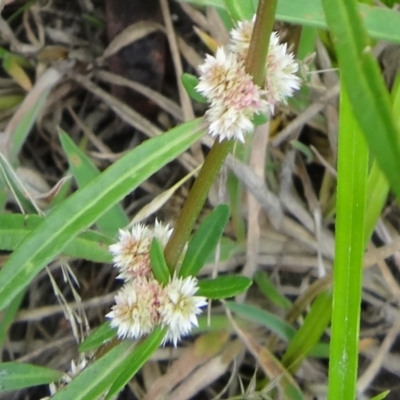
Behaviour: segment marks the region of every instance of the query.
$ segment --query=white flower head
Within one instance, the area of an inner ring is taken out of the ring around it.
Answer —
[[[264,98],[266,93],[253,83],[252,78],[245,70],[244,60],[240,59],[237,55],[231,52],[227,54],[224,48],[221,47],[217,49],[215,57],[207,55],[205,62],[199,67],[201,72],[200,81],[196,88],[196,90],[205,96],[211,105],[206,113],[206,120],[209,126],[209,134],[215,137],[219,137],[220,141],[226,139],[236,139],[244,142],[245,135],[252,132],[254,128],[252,120],[256,114],[265,114],[269,112],[269,104]]]
[[[168,225],[164,225],[156,220],[154,229],[140,224],[134,224],[130,230],[120,230],[119,235],[118,242],[108,247],[113,256],[114,266],[119,269],[120,273],[117,278],[123,279],[127,282],[133,279],[140,278],[147,278],[152,277],[149,252],[151,244],[154,237],[158,239],[163,247],[165,246],[172,232]]]
[[[242,59],[246,59],[250,43],[255,19],[255,15],[252,20],[239,21],[236,28],[233,28],[230,32],[230,36],[231,42],[229,48],[232,52],[238,54]]]
[[[158,311],[159,311],[161,325],[168,328],[164,343],[170,341],[176,346],[181,337],[187,335],[191,330],[193,326],[198,326],[197,315],[202,312],[201,308],[207,304],[206,297],[194,296],[198,289],[197,283],[197,279],[191,276],[186,278],[178,277],[174,276],[164,288],[160,298]]]
[[[270,40],[266,65],[266,78],[265,83],[266,95],[266,99],[270,104],[272,112],[278,103],[286,103],[288,97],[292,96],[295,90],[300,89],[300,79],[295,74],[298,70],[298,64],[294,59],[293,53],[287,53],[287,43],[280,44],[277,32],[272,32]],[[238,55],[239,59],[246,59],[255,19],[254,17],[251,21],[240,21],[236,27],[230,31],[231,43],[229,47],[232,52]]]
[[[300,78],[294,74],[298,71],[298,64],[294,59],[293,53],[287,53],[287,43],[279,44],[279,37],[275,31],[271,35],[266,67],[266,88],[268,101],[274,106],[279,103],[287,103],[287,98],[292,96],[295,90],[300,89]]]
[[[115,304],[110,312],[105,316],[111,319],[110,325],[118,329],[118,338],[138,338],[150,333],[159,322],[158,304],[162,289],[161,285],[155,279],[151,280],[143,279],[137,279],[124,285],[115,297]]]

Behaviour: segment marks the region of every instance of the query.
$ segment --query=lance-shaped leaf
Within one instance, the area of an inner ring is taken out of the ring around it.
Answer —
[[[215,249],[221,237],[229,217],[230,212],[228,205],[218,205],[204,221],[193,236],[189,244],[183,263],[179,272],[179,276],[185,277],[190,276],[196,276],[205,263],[208,257]]]
[[[62,379],[63,373],[58,371],[30,364],[15,362],[6,362],[0,364],[0,392],[16,390],[39,385],[46,384]]]
[[[214,279],[206,279],[199,281],[198,287],[199,287],[198,291],[196,295],[205,297],[211,299],[223,299],[233,297],[237,295],[242,293],[249,288],[252,282],[250,279],[242,276],[221,276]]]
[[[30,234],[23,241],[17,250],[13,253],[0,272],[0,309],[5,308],[15,296],[29,284],[31,280],[83,230],[95,223],[97,219],[164,165],[174,159],[199,139],[205,133],[202,127],[202,120],[198,119],[180,126],[160,136],[148,140],[125,155],[84,187],[73,194],[51,212],[43,222]]]
[[[163,249],[161,244],[157,238],[153,238],[150,251],[150,259],[151,263],[152,271],[157,280],[164,285],[168,283],[170,278],[170,273],[164,256]]]

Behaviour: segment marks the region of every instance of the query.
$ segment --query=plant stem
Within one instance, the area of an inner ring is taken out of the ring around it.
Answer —
[[[171,237],[167,244],[164,252],[167,264],[173,272],[185,245],[188,240],[195,223],[206,200],[210,188],[218,174],[228,153],[232,149],[234,142],[233,140],[219,142],[217,139],[205,160],[197,178],[186,200]]]
[[[185,245],[189,239],[192,230],[204,204],[211,186],[218,174],[228,153],[233,148],[234,140],[220,142],[216,140],[208,155],[188,196],[164,252],[167,264],[171,272],[174,272]],[[255,83],[261,87],[264,87],[266,57],[268,52],[269,41],[274,21],[277,0],[260,0],[246,64],[246,71],[252,76]]]
[[[274,22],[277,3],[277,0],[259,0],[258,7],[248,54],[246,61],[246,70],[253,78],[254,83],[261,87],[264,87],[266,61],[268,53],[270,38]]]

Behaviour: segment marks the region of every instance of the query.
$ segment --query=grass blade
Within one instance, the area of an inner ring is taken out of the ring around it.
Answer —
[[[352,106],[345,90],[342,85],[340,108],[340,113],[338,149],[338,182],[337,193],[336,242],[333,293],[333,301],[329,374],[329,399],[351,399],[356,398],[356,381],[357,375],[360,309],[362,282],[363,258],[365,245],[364,240],[365,213],[366,205],[366,190],[368,166],[368,150],[363,136],[352,112]]]
[[[75,144],[68,135],[68,134],[60,129],[60,139],[63,149],[67,155],[69,166],[80,188],[83,187],[100,174],[100,172],[91,161]],[[124,211],[120,205],[116,203],[110,210],[97,220],[96,225],[101,232],[107,235],[113,236],[119,231],[117,230],[129,224],[129,220]]]
[[[202,120],[198,119],[184,124],[158,137],[150,139],[128,153],[83,188],[76,192],[51,212],[43,222],[30,234],[23,241],[19,247],[11,256],[0,272],[0,309],[5,308],[18,293],[25,288],[36,275],[63,250],[70,241],[83,230],[95,223],[97,219],[144,181],[168,162],[174,159],[199,139],[204,133],[202,126]]]
[[[374,57],[359,14],[356,0],[323,0],[325,14],[339,60],[341,78],[347,91],[355,116],[367,140],[371,152],[376,158],[378,164],[386,176],[394,192],[400,199],[400,134],[391,110],[390,99],[377,63]]]

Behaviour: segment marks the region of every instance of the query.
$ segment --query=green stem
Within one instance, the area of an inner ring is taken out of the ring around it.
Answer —
[[[206,200],[207,196],[212,184],[217,176],[227,155],[232,148],[234,143],[232,140],[220,142],[217,140],[212,147],[186,200],[171,236],[165,248],[164,254],[168,265],[171,272],[174,272],[185,245],[188,241],[196,221]],[[277,0],[260,0],[255,24],[250,44],[250,48],[246,62],[246,71],[252,76],[255,83],[261,87],[264,87],[265,71],[265,64],[269,45],[269,41],[274,21]]]
[[[185,245],[188,240],[195,223],[205,202],[211,186],[218,174],[228,153],[232,149],[234,142],[233,140],[219,142],[218,139],[214,144],[205,160],[197,178],[186,200],[172,234],[167,244],[164,252],[166,260],[171,272],[173,272]]]
[[[246,63],[246,70],[253,78],[254,83],[261,87],[264,87],[266,61],[268,53],[270,38],[274,22],[277,4],[277,0],[259,0],[255,22]]]

